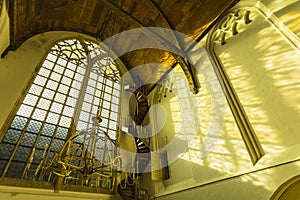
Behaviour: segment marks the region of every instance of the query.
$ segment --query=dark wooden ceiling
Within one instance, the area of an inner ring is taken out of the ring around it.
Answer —
[[[11,44],[10,49],[15,49],[24,41],[33,35],[47,31],[56,30],[69,30],[87,34],[101,40],[104,40],[116,34],[126,30],[143,27],[162,27],[178,31],[197,40],[201,39],[206,31],[217,18],[226,10],[235,5],[238,0],[10,0],[9,10],[11,21]],[[145,50],[133,51],[121,57],[122,60],[129,69],[138,65],[150,62],[153,63],[163,63],[168,66],[172,66],[176,60],[172,54],[161,50],[151,49],[143,49]],[[126,49],[136,38],[129,38],[119,47]],[[145,74],[149,77],[149,72]]]

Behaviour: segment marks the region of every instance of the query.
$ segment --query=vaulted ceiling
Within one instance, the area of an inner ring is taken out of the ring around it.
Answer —
[[[102,41],[120,32],[136,28],[147,27],[160,27],[178,31],[196,40],[200,40],[204,34],[218,17],[225,11],[229,9],[236,4],[238,0],[11,0],[9,7],[9,11],[11,27],[11,42],[10,49],[16,49],[20,44],[33,35],[47,31],[56,30],[69,30],[87,34],[96,38]],[[146,63],[162,63],[170,68],[175,62],[180,63],[192,86],[196,82],[192,78],[188,64],[182,59],[166,51],[150,48],[144,48],[146,49],[133,51],[125,54],[121,58],[128,69]],[[139,37],[148,33],[144,32],[125,39],[118,47],[125,51]],[[167,37],[158,37],[153,37],[162,41],[171,39]],[[150,75],[148,71],[142,79]],[[191,88],[196,92],[197,88]],[[118,49],[113,50],[118,51]]]

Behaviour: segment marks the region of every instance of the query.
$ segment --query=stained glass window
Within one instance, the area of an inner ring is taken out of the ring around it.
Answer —
[[[120,75],[116,64],[107,51],[99,47],[96,43],[86,40],[74,38],[60,41],[52,47],[36,75],[30,87],[3,138],[0,144],[0,176],[3,178],[17,178],[33,180],[41,180],[48,181],[52,179],[51,174],[37,171],[37,167],[41,165],[42,159],[45,164],[50,162],[55,153],[59,152],[70,135],[71,126],[75,126],[77,131],[90,128],[92,124],[91,118],[96,115],[100,115],[103,121],[100,125],[103,131],[107,133],[113,141],[116,139],[116,131],[118,115],[118,108],[120,92],[120,87],[119,83]],[[105,56],[88,66],[88,55],[95,56],[100,54],[105,54]],[[91,66],[92,71],[86,69]]]

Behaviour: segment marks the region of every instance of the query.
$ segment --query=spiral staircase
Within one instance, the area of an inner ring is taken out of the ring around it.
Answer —
[[[147,96],[143,93],[141,89],[137,89],[134,91],[132,91],[136,100],[136,108],[133,115],[131,116],[135,124],[130,124],[128,131],[135,139],[136,151],[137,152],[135,160],[137,171],[137,173],[132,176],[138,177],[143,173],[147,166],[150,160],[150,153],[149,142],[143,138],[139,138],[137,134],[136,125],[137,125],[141,125],[145,118],[149,109],[148,101],[147,100]],[[141,200],[148,199],[147,193],[138,186],[131,176],[129,176],[122,180],[117,189],[119,193],[123,200]]]
[[[147,102],[147,97],[142,90],[143,89],[138,89],[133,92],[137,103],[137,106],[135,111],[134,116],[132,116],[133,119],[137,125],[141,125],[149,109],[148,100]]]

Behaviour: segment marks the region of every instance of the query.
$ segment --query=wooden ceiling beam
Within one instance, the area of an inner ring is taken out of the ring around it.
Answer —
[[[183,70],[185,74],[191,88],[191,89],[194,93],[198,93],[200,86],[198,78],[194,74],[192,68],[192,66],[188,63],[180,56],[170,52],[171,54],[176,60],[179,64]],[[121,8],[110,1],[108,0],[99,0],[99,3],[103,3],[110,11],[115,13],[119,16],[125,19],[130,23],[134,24],[138,28],[142,28],[147,26],[132,16],[130,15]],[[168,48],[178,51],[184,52],[185,55],[184,49],[178,48],[162,37],[156,33],[155,33],[148,29],[141,29],[142,32],[147,35],[154,38],[168,46]],[[177,38],[175,38],[179,43],[180,47],[180,40],[179,42]]]

